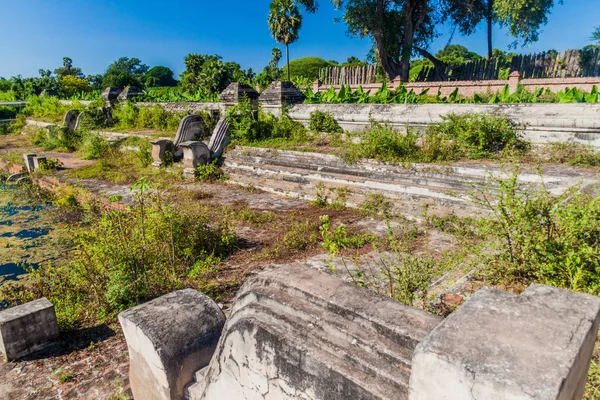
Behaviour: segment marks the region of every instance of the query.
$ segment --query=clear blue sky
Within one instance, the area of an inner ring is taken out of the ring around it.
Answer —
[[[190,52],[220,54],[226,60],[239,62],[243,68],[251,67],[258,73],[270,59],[270,51],[276,44],[270,36],[266,20],[269,0],[171,0],[0,0],[0,76],[9,77],[13,75],[34,76],[40,68],[53,70],[61,64],[63,56],[70,56],[85,74],[102,73],[108,64],[122,56],[138,57],[147,65],[166,65],[178,74],[183,71],[183,57]],[[343,23],[335,23],[334,18],[341,16],[327,0],[321,0],[322,5],[318,14],[305,16],[299,42],[291,46],[291,58],[312,55],[343,61],[351,55],[364,58],[371,46],[369,41],[347,37]],[[556,5],[540,37],[540,41],[527,48],[518,48],[518,52],[533,52],[553,48],[559,50],[581,47],[589,43],[588,39],[594,26],[600,25],[600,0],[564,0],[565,5]],[[469,37],[455,36],[452,42],[462,44],[481,54],[486,52],[485,28],[481,27],[476,34]],[[450,35],[450,29],[442,26],[441,35],[430,47],[435,52],[446,44]],[[495,46],[505,50],[512,41],[504,31],[496,30]]]

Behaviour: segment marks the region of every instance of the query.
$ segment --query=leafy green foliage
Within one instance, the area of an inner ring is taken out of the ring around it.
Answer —
[[[209,267],[208,260],[215,263],[231,254],[236,245],[237,239],[231,227],[225,222],[220,223],[209,217],[206,209],[192,202],[183,207],[173,207],[158,196],[150,193],[150,183],[142,178],[132,188],[135,192],[137,205],[118,211],[111,211],[100,216],[87,214],[92,223],[74,229],[74,249],[66,256],[67,262],[54,265],[46,265],[30,273],[27,278],[12,285],[2,285],[3,297],[9,301],[26,301],[45,296],[55,305],[59,324],[62,329],[73,329],[88,321],[111,319],[119,312],[136,304],[183,287],[201,288],[205,284],[203,272]]]
[[[477,197],[478,202],[491,211],[491,218],[484,220],[485,231],[499,243],[498,251],[482,256],[485,260],[482,265],[487,265],[486,277],[493,281],[501,281],[526,285],[535,282],[586,292],[596,295],[600,293],[600,275],[598,269],[600,257],[598,242],[600,235],[600,198],[574,191],[555,197],[542,185],[528,188],[518,184],[518,170],[508,178],[496,181],[495,195],[485,191]]]
[[[174,73],[170,68],[162,66],[155,66],[146,72],[144,76],[144,82],[147,87],[170,87],[177,86],[177,82],[174,78]]]
[[[424,161],[450,161],[465,158],[474,159],[487,158],[506,149],[524,152],[529,147],[521,138],[519,127],[506,116],[498,116],[487,114],[468,113],[463,115],[451,114],[442,117],[443,122],[430,125],[424,138],[421,150]]]
[[[304,78],[312,83],[319,78],[319,72],[321,68],[337,66],[337,64],[318,57],[305,57],[289,61],[289,67],[291,79],[298,78]],[[283,75],[287,76],[288,67],[287,66],[283,68]]]
[[[193,92],[184,91],[180,85],[175,87],[149,87],[143,90],[143,95],[140,99],[141,101],[150,102],[219,102],[219,93],[209,94],[205,89],[200,88]]]
[[[311,112],[309,120],[309,129],[314,132],[335,133],[343,132],[341,128],[331,114],[318,110],[314,110],[316,111]]]
[[[227,180],[227,175],[223,174],[218,165],[218,160],[216,160],[204,165],[199,165],[196,167],[197,179],[200,181],[212,182],[221,181]]]
[[[253,74],[251,70],[243,71],[238,63],[232,62],[226,62],[222,61],[222,57],[217,55],[207,55],[191,53],[187,55],[184,61],[186,69],[181,75],[181,86],[184,92],[195,93],[201,90],[207,96],[213,96],[220,93],[232,82],[238,82],[249,83],[253,78]]]
[[[155,105],[151,107],[141,107],[131,102],[127,102],[124,104],[115,105],[113,109],[113,118],[115,121],[115,126],[120,129],[152,129],[167,132],[176,132],[182,118],[187,114],[182,112],[176,113],[167,112],[164,108],[159,105]]]
[[[103,78],[102,84],[106,87],[124,88],[130,86],[143,87],[144,74],[148,71],[149,67],[141,62],[142,61],[137,58],[122,57],[108,66]]]

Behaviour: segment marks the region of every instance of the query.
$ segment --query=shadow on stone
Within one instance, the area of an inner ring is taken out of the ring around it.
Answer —
[[[106,324],[102,324],[94,327],[82,329],[61,334],[60,338],[55,341],[46,348],[16,360],[17,361],[26,361],[39,360],[63,356],[87,348],[93,343],[102,342],[114,336],[116,332]]]

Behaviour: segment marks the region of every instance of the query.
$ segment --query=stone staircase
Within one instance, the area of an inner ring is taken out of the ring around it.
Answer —
[[[388,164],[367,159],[351,165],[334,155],[237,146],[227,151],[224,172],[229,175],[229,183],[252,186],[266,191],[288,196],[314,200],[319,191],[331,200],[336,198],[335,188],[347,188],[347,206],[357,207],[375,193],[385,195],[403,215],[418,218],[426,211],[441,214],[452,212],[458,215],[467,216],[482,210],[472,202],[472,193],[482,189],[491,177],[508,177],[512,167],[490,163],[410,164],[405,166]],[[523,168],[519,177],[520,183],[529,184],[542,182],[554,193],[558,194],[578,183],[584,185],[600,182],[599,174],[563,166],[545,166],[541,178],[537,174],[534,167]],[[326,190],[318,189],[319,184],[325,185]]]

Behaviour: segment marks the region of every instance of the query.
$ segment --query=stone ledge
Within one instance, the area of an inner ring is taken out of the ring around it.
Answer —
[[[600,320],[600,298],[541,285],[533,285],[519,296],[492,289],[482,289],[438,326],[417,346],[413,360],[413,368],[410,380],[411,400],[434,400],[534,399],[538,400],[577,399],[583,395],[587,374]]]

